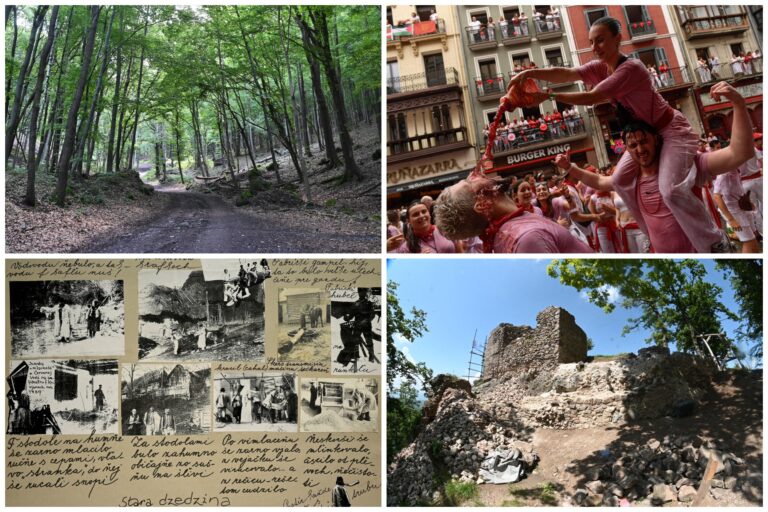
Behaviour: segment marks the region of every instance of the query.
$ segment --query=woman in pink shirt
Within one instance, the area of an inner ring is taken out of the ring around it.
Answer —
[[[440,233],[436,226],[432,224],[429,209],[419,201],[414,201],[409,206],[406,213],[408,225],[405,235],[397,235],[387,240],[387,251],[397,253],[449,253],[480,252],[480,242],[477,238],[467,241],[463,240],[453,241],[449,240]]]
[[[525,180],[517,181],[515,188],[515,196],[518,207],[528,212],[543,216],[542,210],[538,207],[533,205],[533,191],[529,182]]]
[[[685,233],[698,252],[709,253],[721,246],[723,236],[708,222],[702,221],[707,215],[706,206],[692,192],[696,177],[693,162],[697,147],[697,136],[693,133],[689,122],[682,113],[672,108],[654,88],[650,75],[640,60],[628,58],[618,51],[622,39],[620,23],[612,17],[602,17],[591,25],[589,36],[592,49],[597,59],[575,69],[557,67],[524,71],[513,77],[509,85],[511,89],[529,78],[559,83],[581,80],[592,89],[588,92],[556,93],[551,91],[532,94],[539,103],[548,99],[576,105],[594,105],[610,99],[616,106],[620,123],[624,125],[634,120],[640,120],[656,128],[664,142],[660,155],[658,187],[660,194]],[[630,192],[636,188],[639,171],[638,165],[625,153],[620,160],[612,179],[614,188],[626,198],[627,206],[640,223],[642,218],[638,201]]]

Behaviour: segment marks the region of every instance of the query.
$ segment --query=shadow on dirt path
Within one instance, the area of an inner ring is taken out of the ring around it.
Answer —
[[[246,253],[263,252],[300,253],[337,252],[379,252],[380,238],[379,233],[342,234],[333,223],[324,221],[319,213],[313,210],[248,212],[238,210],[217,195],[159,188],[155,191],[167,198],[166,206],[156,212],[149,222],[128,226],[125,231],[87,243],[71,252],[90,253]]]

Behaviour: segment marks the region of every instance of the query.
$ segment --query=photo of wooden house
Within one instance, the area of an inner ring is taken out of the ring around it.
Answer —
[[[133,363],[122,366],[122,397],[121,420],[123,435],[151,435],[198,434],[210,432],[212,423],[211,409],[211,372],[209,364],[175,364],[165,365]],[[173,426],[157,432],[154,427],[166,415],[173,419]]]
[[[279,326],[277,355],[281,360],[300,361],[320,361],[330,363],[330,298],[325,290],[318,288],[280,288],[278,292],[278,322]]]

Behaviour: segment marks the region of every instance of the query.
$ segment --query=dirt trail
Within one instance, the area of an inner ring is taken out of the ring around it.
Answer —
[[[157,193],[166,196],[168,205],[154,215],[154,220],[126,228],[124,232],[111,234],[108,238],[89,242],[71,252],[92,253],[242,253],[269,252],[291,253],[346,252],[370,252],[378,247],[379,235],[363,234],[357,235],[341,234],[331,225],[324,225],[316,212],[306,211],[306,222],[297,222],[295,215],[285,215],[277,210],[251,213],[239,210],[216,195],[169,189],[157,189]]]

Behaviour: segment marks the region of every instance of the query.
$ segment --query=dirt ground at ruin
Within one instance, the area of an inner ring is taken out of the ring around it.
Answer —
[[[738,486],[735,490],[714,489],[700,505],[712,507],[739,506],[762,506],[762,480],[762,372],[744,373],[733,372],[725,375],[716,382],[713,390],[693,416],[681,419],[664,417],[606,429],[557,430],[539,429],[533,433],[532,443],[541,460],[533,473],[520,482],[508,485],[480,484],[478,496],[463,505],[468,506],[555,506],[571,505],[568,496],[589,481],[590,469],[600,465],[633,445],[641,445],[654,438],[661,440],[667,435],[697,435],[706,440],[712,440],[719,450],[732,453],[745,460],[745,464],[737,467]],[[635,506],[651,505],[643,502],[631,504]]]

